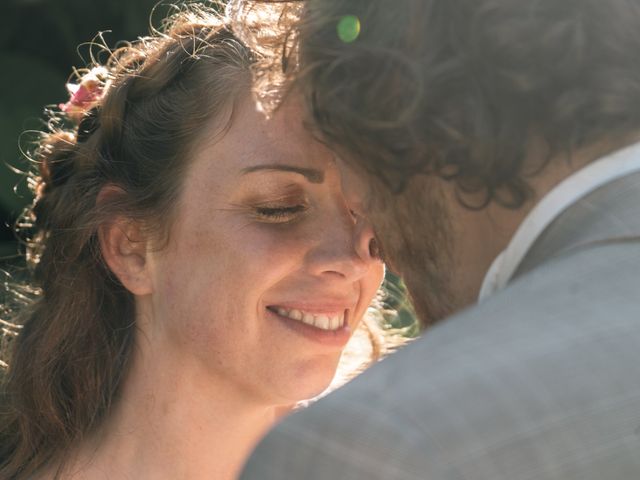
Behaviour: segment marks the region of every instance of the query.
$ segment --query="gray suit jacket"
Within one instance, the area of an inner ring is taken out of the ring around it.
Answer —
[[[281,423],[256,449],[241,478],[245,480],[501,480],[640,480],[640,173],[610,183],[574,204],[550,225],[529,252],[509,286],[486,301],[430,329],[424,337],[374,367],[342,389]]]

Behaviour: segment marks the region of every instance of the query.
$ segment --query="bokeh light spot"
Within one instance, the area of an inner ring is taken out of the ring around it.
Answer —
[[[361,28],[360,20],[356,16],[352,15],[347,15],[342,17],[338,23],[337,28],[337,33],[340,40],[346,43],[350,43],[356,40],[360,34]]]

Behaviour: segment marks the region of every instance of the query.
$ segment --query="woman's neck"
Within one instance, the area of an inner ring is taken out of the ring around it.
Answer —
[[[262,436],[287,409],[256,400],[246,391],[221,379],[217,381],[197,363],[183,364],[185,360],[145,354],[138,351],[120,397],[101,430],[81,444],[67,464],[64,478],[79,479],[123,478],[150,479],[174,479],[178,478],[231,480],[237,476],[246,458]]]

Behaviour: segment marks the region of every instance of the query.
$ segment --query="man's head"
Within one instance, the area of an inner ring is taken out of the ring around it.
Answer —
[[[466,222],[455,211],[461,204],[485,213],[497,206],[523,210],[540,196],[536,179],[560,160],[597,144],[619,145],[620,141],[640,129],[640,65],[635,58],[640,48],[640,4],[634,0],[396,0],[308,0],[276,3],[285,13],[280,24],[287,34],[279,44],[287,47],[269,60],[258,77],[272,95],[274,66],[284,73],[286,90],[301,89],[306,95],[312,127],[335,150],[354,175],[346,175],[348,188],[360,188],[390,264],[404,276],[425,321],[436,319],[469,301],[458,291],[465,275],[451,275],[454,264],[473,239],[463,238],[455,223]],[[261,33],[263,47],[278,45]],[[347,178],[359,179],[364,186],[352,187]]]

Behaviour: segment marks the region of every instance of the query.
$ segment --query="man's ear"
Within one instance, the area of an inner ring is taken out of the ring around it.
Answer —
[[[146,295],[152,293],[152,285],[149,273],[149,263],[147,257],[147,251],[148,241],[139,222],[124,216],[116,216],[99,226],[98,235],[102,256],[108,267],[119,280],[125,288],[135,295]],[[123,193],[116,187],[106,186],[98,196],[98,203],[108,202],[111,195],[119,195]]]

